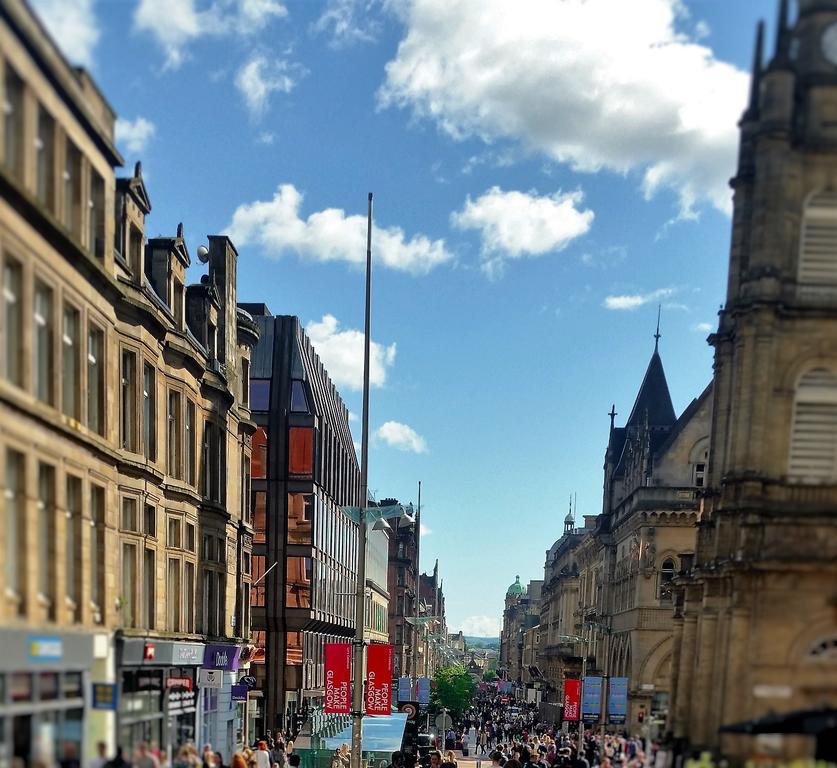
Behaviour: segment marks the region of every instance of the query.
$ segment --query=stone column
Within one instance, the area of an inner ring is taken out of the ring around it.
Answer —
[[[697,617],[693,614],[686,614],[683,620],[683,630],[679,668],[677,675],[678,679],[677,683],[678,697],[675,709],[675,738],[681,739],[687,737],[692,697],[693,674],[696,662],[695,656],[697,628]]]
[[[712,698],[712,688],[716,655],[723,655],[723,650],[716,647],[718,612],[713,608],[704,608],[701,616],[697,671],[694,682],[693,698],[696,703],[692,708],[691,715],[690,740],[693,745],[707,746],[709,739],[708,730],[708,719]]]
[[[673,733],[676,729],[676,705],[678,694],[679,675],[684,623],[682,615],[678,614],[673,621],[672,642],[671,678],[669,683],[670,697],[669,710],[670,708],[668,730]]]

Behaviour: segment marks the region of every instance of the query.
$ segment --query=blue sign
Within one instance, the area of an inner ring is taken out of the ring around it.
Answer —
[[[63,642],[60,637],[52,636],[32,636],[28,638],[29,659],[33,661],[60,661],[63,657]]]
[[[628,678],[620,677],[615,677],[610,679],[609,684],[608,707],[608,719],[611,724],[623,724],[626,722],[627,710],[628,686]]]
[[[104,683],[92,683],[92,708],[100,710],[116,710],[118,705],[118,688],[116,684]]]
[[[420,706],[424,706],[429,705],[431,692],[431,682],[429,678],[425,677],[421,677],[417,679],[417,700]]]
[[[602,677],[585,677],[583,681],[582,704],[582,719],[586,722],[588,721],[597,722],[601,714],[602,684]]]
[[[248,697],[249,688],[246,684],[240,683],[231,685],[231,701],[247,701]]]
[[[398,697],[398,702],[406,702],[412,700],[412,686],[410,677],[403,676],[399,678]]]

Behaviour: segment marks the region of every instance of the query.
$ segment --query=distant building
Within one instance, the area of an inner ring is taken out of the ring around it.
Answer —
[[[418,533],[416,525],[402,524],[399,519],[389,521],[392,527],[389,542],[388,578],[387,582],[389,595],[389,641],[393,647],[393,673],[395,677],[406,676],[417,677],[413,662],[418,663],[420,649],[415,646],[424,635],[424,628],[411,623],[407,619],[413,619],[420,614],[418,587]],[[386,499],[382,504],[397,503],[392,499]]]
[[[532,580],[525,589],[517,576],[515,582],[507,589],[500,642],[500,661],[498,673],[502,678],[522,685],[524,632],[540,623],[540,603],[543,580]]]
[[[426,625],[427,630],[425,634],[422,655],[418,670],[420,676],[433,676],[442,664],[447,644],[447,630],[443,584],[439,576],[439,563],[436,559],[432,574],[420,574],[420,598],[423,606],[422,613],[427,616],[434,617],[432,621]],[[420,653],[422,648],[420,644]]]

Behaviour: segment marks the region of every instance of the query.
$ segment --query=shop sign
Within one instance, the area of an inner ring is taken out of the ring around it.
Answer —
[[[424,677],[420,677],[417,681],[417,700],[420,706],[426,706],[430,704],[431,684],[430,678]]]
[[[213,689],[221,689],[223,686],[223,670],[207,669],[198,670],[198,686]]]
[[[602,686],[602,678],[597,676],[589,676],[584,678],[583,685],[582,708],[582,718],[585,722],[589,721],[598,722],[601,712]]]
[[[238,670],[241,652],[242,648],[228,645],[213,645],[209,644],[205,648],[203,659],[203,665],[204,669],[224,670],[234,672]]]
[[[231,701],[247,701],[249,689],[247,685],[243,684],[233,684],[231,687]]]
[[[179,643],[175,643],[172,649],[172,658],[171,663],[174,665],[198,665],[202,663],[204,658],[204,646],[199,644]]]
[[[155,644],[151,643],[145,643],[143,650],[143,661],[151,661],[155,660],[156,654],[156,648]]]
[[[608,709],[608,719],[611,724],[622,724],[626,723],[628,690],[628,678],[622,677],[612,677],[609,682]]]
[[[253,676],[244,676],[238,681],[249,689],[254,689],[257,684],[257,679]]]
[[[162,671],[138,671],[134,674],[133,681],[133,690],[138,692],[143,691],[161,691],[163,687],[162,682]]]
[[[325,673],[325,713],[330,714],[348,714],[350,710],[350,677],[352,645],[345,643],[326,643],[324,651]]]
[[[29,659],[35,661],[60,661],[63,657],[63,643],[61,637],[51,636],[33,636],[28,638]]]
[[[366,715],[391,715],[391,709],[392,646],[388,644],[371,644],[367,650],[366,697]]]
[[[406,676],[399,677],[398,692],[398,702],[404,702],[412,700],[412,689],[410,677]]]
[[[195,710],[196,696],[194,690],[188,690],[184,688],[173,688],[168,691],[168,714],[180,714],[193,713]]]
[[[193,686],[193,682],[191,678],[187,677],[168,677],[166,680],[166,689],[181,689],[192,690]]]
[[[116,710],[118,702],[118,688],[115,684],[105,683],[92,683],[92,708],[102,710]]]
[[[580,712],[580,680],[569,679],[564,681],[563,718],[564,721],[578,721]]]

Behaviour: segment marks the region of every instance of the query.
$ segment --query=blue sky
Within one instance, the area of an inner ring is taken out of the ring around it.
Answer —
[[[182,220],[193,253],[207,234],[230,233],[239,247],[239,297],[303,319],[351,411],[359,415],[366,194],[375,193],[372,431],[369,486],[379,495],[415,501],[417,482],[423,481],[423,567],[428,571],[439,557],[451,627],[473,635],[496,633],[506,588],[519,573],[524,580],[542,577],[545,551],[560,533],[569,493],[577,493],[580,514],[600,512],[603,458],[611,403],[626,418],[652,351],[657,304],[663,304],[661,354],[678,414],[703,389],[711,374],[711,352],[705,341],[724,295],[730,223],[727,181],[734,171],[737,120],[743,106],[756,19],[773,19],[775,0],[519,0],[144,0],[116,2],[38,0],[35,4],[71,60],[89,66],[120,118],[118,139],[128,167],[141,158],[153,205],[147,234],[171,234]]]

